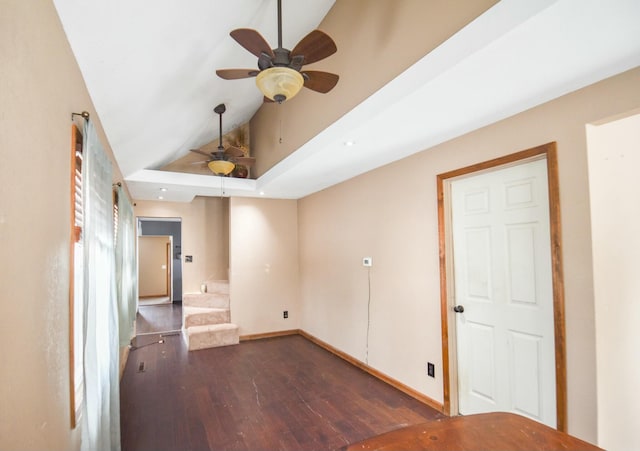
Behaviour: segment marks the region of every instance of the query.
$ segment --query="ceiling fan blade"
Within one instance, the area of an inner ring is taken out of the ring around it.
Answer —
[[[237,157],[239,158],[234,158],[234,162],[238,165],[241,165],[246,167],[250,167],[255,163],[256,159],[252,157]]]
[[[304,64],[310,64],[321,60],[331,55],[337,51],[336,43],[325,33],[319,30],[313,30],[298,43],[291,52],[291,56],[294,57],[300,55],[304,56]]]
[[[189,165],[201,165],[209,162],[209,160],[202,160],[198,161],[189,163]]]
[[[305,71],[302,73],[305,79],[304,86],[312,90],[322,93],[326,93],[333,89],[337,83],[339,79],[338,75],[326,72],[320,71]]]
[[[233,146],[230,146],[225,150],[224,155],[228,157],[244,157],[244,152],[241,148]]]
[[[198,149],[190,149],[190,151],[203,155],[209,158],[213,157],[212,156],[212,154],[210,153],[205,152]]]
[[[241,79],[246,78],[255,77],[259,72],[258,70],[250,69],[219,69],[221,70],[216,70],[216,74],[220,77],[227,80]]]
[[[253,29],[243,28],[239,29],[236,29],[230,32],[230,36],[238,42],[244,48],[257,57],[261,57],[261,53],[265,53],[272,58],[274,57],[273,51],[267,42],[260,33]]]

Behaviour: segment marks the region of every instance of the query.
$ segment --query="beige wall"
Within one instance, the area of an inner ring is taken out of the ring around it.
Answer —
[[[228,280],[229,254],[228,207],[229,198],[197,197],[190,203],[186,203],[151,201],[136,201],[134,207],[134,214],[138,217],[181,218],[182,229],[181,238],[183,293],[199,292],[201,283],[209,279]],[[191,255],[193,259],[192,263],[186,263],[184,259],[185,255]]]
[[[106,151],[111,152],[51,0],[2,0],[0,19],[0,245],[3,257],[0,261],[0,281],[3,311],[0,335],[2,362],[0,366],[0,449],[49,449],[70,450],[79,448],[79,429],[70,429],[69,398],[68,282],[69,278],[69,177],[71,112],[89,111]],[[117,168],[113,179],[121,178]]]
[[[571,433],[595,443],[597,424],[594,299],[593,290],[585,124],[640,107],[640,68],[607,80],[385,167],[371,172],[299,201],[299,223],[302,307],[301,328],[383,372],[438,401],[443,401],[436,185],[437,174],[553,141],[558,144],[566,306],[568,401],[568,425]],[[370,318],[367,323],[368,275],[360,264],[363,256],[372,256]],[[436,380],[426,376],[426,361],[436,363]],[[367,357],[367,329],[369,336]]]
[[[589,187],[590,191],[596,323],[598,427],[598,445],[609,450],[640,449],[640,437],[637,432],[637,426],[640,415],[640,391],[637,387],[640,376],[640,360],[638,356],[640,333],[637,323],[640,313],[638,269],[640,265],[640,237],[638,230],[640,215],[638,167],[640,169],[640,113],[632,116],[602,125],[588,127],[589,165]]]
[[[230,202],[230,260],[231,319],[239,328],[240,336],[300,328],[298,267],[298,245],[297,202],[293,200],[272,200],[266,199],[232,198]],[[289,319],[283,319],[283,310],[289,310]]]

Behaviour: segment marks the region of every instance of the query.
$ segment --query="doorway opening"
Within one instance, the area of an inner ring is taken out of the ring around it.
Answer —
[[[152,305],[171,304],[173,300],[172,263],[172,236],[168,235],[144,235],[138,237],[138,251],[139,255],[138,270],[139,298],[138,302],[140,306]]]
[[[485,373],[479,383],[496,388],[504,394],[508,390],[515,391],[514,379],[518,374],[528,377],[523,365],[534,367],[540,363],[536,357],[542,348],[549,350],[548,342],[541,333],[539,343],[536,334],[522,333],[515,328],[503,327],[508,332],[501,335],[498,329],[469,321],[469,324],[479,325],[475,330],[476,336],[462,346],[473,347],[484,339],[487,349],[475,349],[475,356],[463,348],[461,354],[458,340],[468,339],[457,337],[464,327],[464,318],[471,312],[464,313],[464,305],[456,305],[456,288],[461,291],[455,280],[464,278],[475,292],[474,309],[496,318],[500,307],[491,299],[482,299],[480,292],[492,283],[492,269],[486,271],[486,284],[482,276],[470,273],[485,271],[483,252],[498,241],[512,240],[516,245],[508,249],[504,258],[517,264],[518,271],[507,272],[511,278],[507,286],[528,287],[532,293],[538,288],[536,278],[521,268],[529,257],[508,252],[527,252],[528,247],[533,241],[527,227],[502,225],[504,236],[483,235],[487,229],[484,225],[471,227],[469,243],[454,243],[452,204],[452,185],[455,181],[525,164],[537,160],[542,160],[546,170],[543,193],[548,197],[548,230],[547,245],[549,280],[549,321],[551,339],[550,364],[554,381],[549,381],[549,372],[541,371],[537,381],[546,379],[555,386],[555,411],[553,417],[559,430],[566,431],[566,370],[564,316],[564,304],[556,143],[550,143],[510,155],[438,175],[438,209],[440,256],[444,410],[448,415],[456,415],[469,408],[460,400],[468,382],[469,362],[477,368],[491,368],[496,374]],[[461,273],[455,266],[454,248],[469,244],[473,246],[457,256],[459,261],[465,254],[471,259],[465,262],[466,270]],[[492,363],[501,360],[500,364],[512,371],[506,387],[497,386],[498,380],[502,376]],[[479,208],[486,205],[488,215],[494,215],[489,210],[490,201],[483,202],[483,195],[463,197],[462,202],[470,202]],[[534,361],[513,361],[515,345],[527,350]],[[504,403],[491,395],[486,396],[486,407],[474,406],[471,410],[484,408],[489,409],[491,404],[502,410]],[[521,309],[535,311],[536,306],[512,299],[507,302],[512,307],[519,302]],[[513,186],[516,194],[524,185]],[[509,398],[505,403],[513,405],[513,398]],[[496,352],[491,356],[481,354],[484,352]],[[495,344],[503,348],[488,349]],[[534,250],[528,254],[533,259]],[[484,189],[473,188],[479,193]],[[532,403],[542,402],[533,398]],[[514,408],[514,413],[523,413]],[[493,359],[489,364],[485,358]],[[484,396],[480,388],[479,397]],[[495,271],[506,272],[499,268]],[[486,255],[494,251],[487,250]]]
[[[136,336],[162,333],[162,334],[179,332],[182,327],[182,262],[181,255],[182,236],[181,218],[137,217],[138,232],[139,292],[138,310],[136,318]]]

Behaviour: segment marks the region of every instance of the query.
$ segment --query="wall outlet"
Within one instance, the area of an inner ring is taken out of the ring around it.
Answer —
[[[428,376],[435,378],[435,367],[433,363],[429,362],[427,364],[427,372]]]
[[[284,311],[283,312],[283,318],[286,319],[288,318],[288,311],[286,310]]]
[[[371,267],[372,265],[372,257],[364,257],[362,261],[363,266],[367,267]]]

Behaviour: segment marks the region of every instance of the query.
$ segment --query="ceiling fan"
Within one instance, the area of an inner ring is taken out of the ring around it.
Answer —
[[[222,115],[226,110],[225,104],[219,104],[214,108],[214,112],[219,115],[219,143],[216,152],[208,153],[198,149],[189,149],[193,152],[206,156],[210,159],[205,161],[212,172],[217,175],[228,175],[242,166],[249,169],[255,162],[255,158],[245,156],[244,150],[238,147],[230,146],[225,149],[222,142]],[[245,175],[246,177],[246,171],[243,171]]]
[[[333,89],[338,82],[339,76],[328,72],[308,70],[302,71],[302,66],[319,61],[331,55],[337,51],[336,44],[328,35],[317,29],[312,31],[307,35],[291,50],[282,47],[282,15],[281,0],[277,1],[278,24],[278,48],[272,49],[260,33],[253,29],[243,28],[234,30],[230,32],[231,37],[252,54],[258,57],[258,70],[252,69],[220,69],[215,72],[221,78],[228,80],[256,77],[256,83],[267,101],[273,101],[281,103],[295,96],[303,86],[317,92],[326,93]]]

